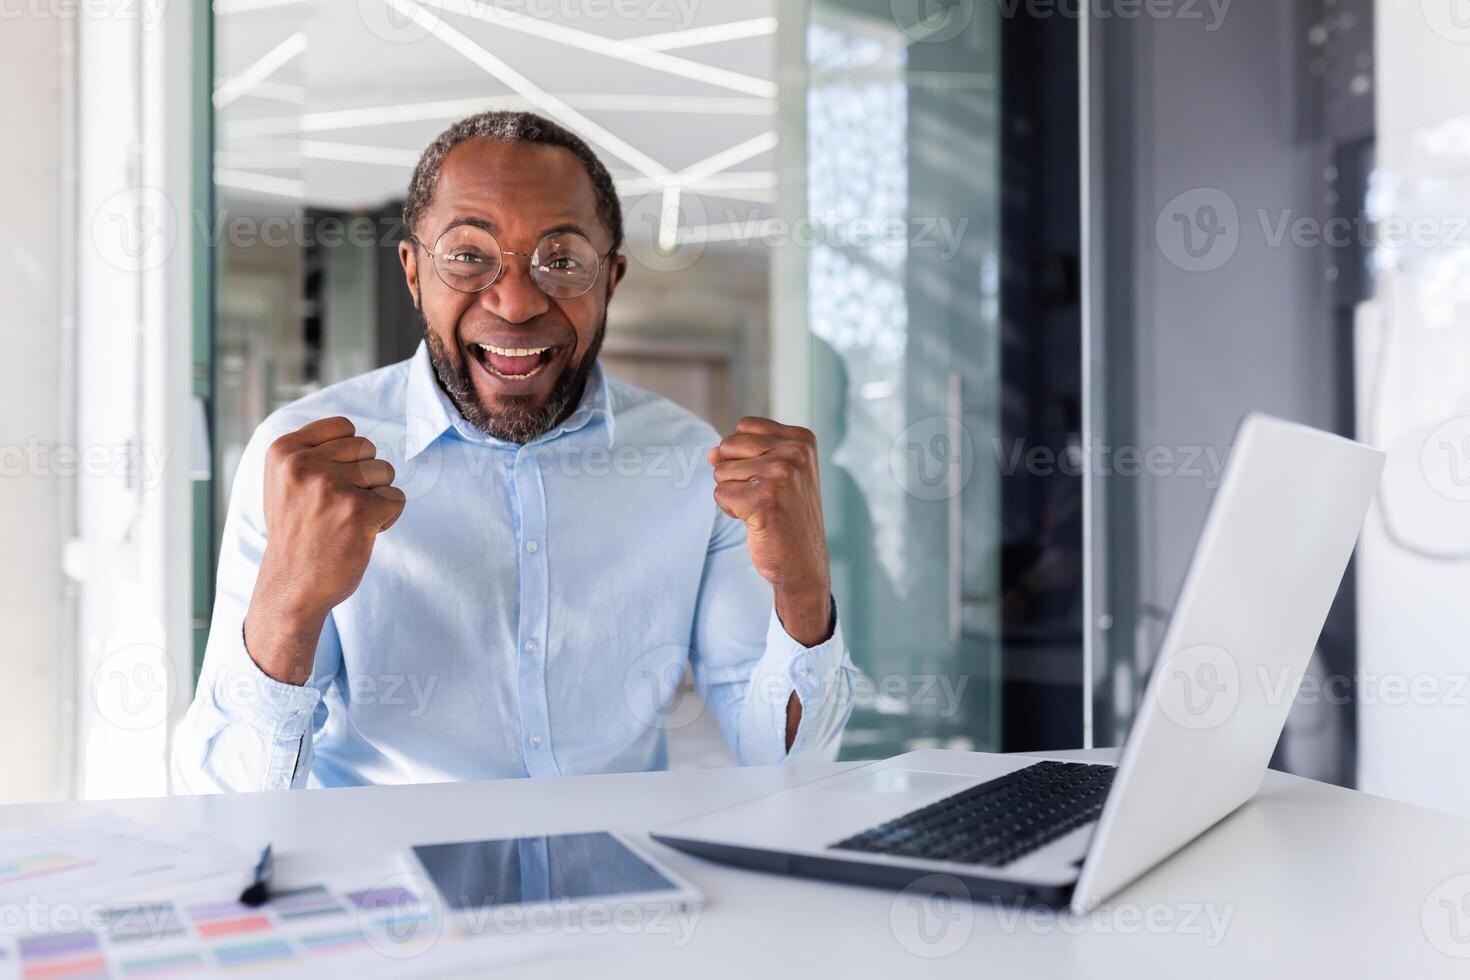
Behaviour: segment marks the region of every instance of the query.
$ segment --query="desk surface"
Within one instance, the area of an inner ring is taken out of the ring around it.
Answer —
[[[1455,818],[1272,771],[1255,800],[1113,899],[1107,909],[1079,920],[1046,911],[938,900],[728,869],[665,849],[643,836],[653,826],[826,775],[838,765],[716,770],[176,798],[0,808],[0,828],[33,825],[107,807],[138,819],[201,828],[245,842],[274,840],[280,877],[289,881],[414,843],[615,828],[638,836],[706,894],[689,934],[608,934],[595,939],[597,959],[560,958],[515,969],[533,976],[565,976],[594,969],[600,977],[906,977],[912,975],[967,977],[1232,977],[1470,977],[1470,826]]]

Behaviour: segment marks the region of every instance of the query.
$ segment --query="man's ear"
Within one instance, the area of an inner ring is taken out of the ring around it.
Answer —
[[[618,285],[626,272],[627,266],[627,258],[620,254],[615,257],[609,264],[608,283],[604,302],[610,301]]]
[[[419,272],[418,268],[416,247],[410,239],[400,240],[398,247],[398,252],[401,264],[404,270],[406,283],[412,296],[415,308],[420,308]]]

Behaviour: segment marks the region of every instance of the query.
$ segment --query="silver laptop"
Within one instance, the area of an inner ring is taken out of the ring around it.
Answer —
[[[928,875],[945,874],[964,884],[972,898],[1033,901],[1086,913],[1251,799],[1258,788],[1360,532],[1385,461],[1378,450],[1299,425],[1253,414],[1243,423],[1173,613],[1152,675],[1117,767],[1026,756],[924,750],[867,765],[658,829],[652,836],[666,845],[725,863],[808,877],[901,888]]]

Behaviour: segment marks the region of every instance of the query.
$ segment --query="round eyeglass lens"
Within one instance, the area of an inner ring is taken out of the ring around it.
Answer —
[[[600,270],[601,258],[590,241],[579,233],[570,232],[548,235],[539,242],[530,259],[530,277],[547,295],[558,298],[575,298],[587,292],[597,279]]]
[[[440,237],[434,249],[435,269],[444,283],[454,289],[467,292],[478,292],[492,284],[498,275],[503,261],[500,248],[495,238],[488,232],[472,225],[458,225],[451,228]]]

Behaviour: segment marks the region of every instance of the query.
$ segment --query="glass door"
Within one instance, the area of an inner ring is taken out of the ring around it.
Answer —
[[[785,385],[805,406],[824,452],[824,499],[837,598],[846,638],[865,676],[844,744],[847,758],[870,758],[926,746],[990,751],[1080,743],[1080,473],[1066,470],[1067,453],[1076,449],[1081,418],[1067,399],[1081,388],[1075,328],[1049,298],[1038,302],[1039,279],[1067,265],[1048,253],[1038,217],[1044,209],[1025,157],[1043,148],[1002,131],[1008,122],[1022,127],[1057,101],[1024,79],[1011,90],[1003,51],[1035,42],[1032,26],[1006,20],[994,5],[858,0],[812,0],[800,37],[784,39],[782,220],[792,221],[797,248],[776,257],[805,303],[777,302],[777,403],[782,360],[804,363],[804,379],[787,370]],[[1019,192],[1026,202],[1017,210],[1007,199]]]

